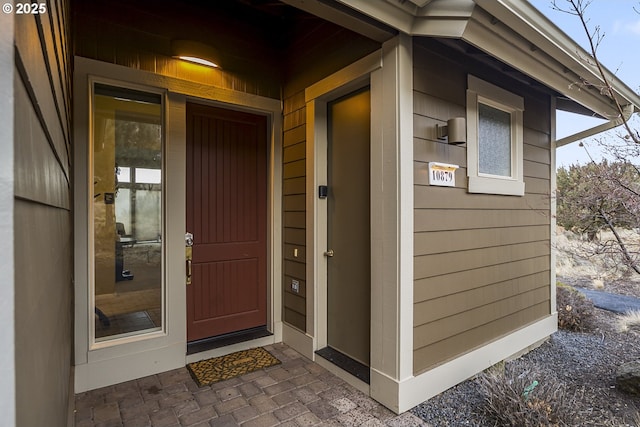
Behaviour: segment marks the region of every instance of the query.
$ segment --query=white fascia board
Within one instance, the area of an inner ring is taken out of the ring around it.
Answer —
[[[433,0],[410,0],[412,3],[419,7],[423,7],[432,1]]]
[[[412,34],[413,22],[415,18],[414,14],[409,12],[401,7],[400,5],[396,6],[383,0],[335,0],[343,4],[368,16],[407,34]],[[292,2],[290,0],[284,2]]]
[[[464,19],[464,18],[468,19],[476,6],[473,0],[434,0],[424,7],[418,10],[416,16],[420,18],[429,18]]]
[[[591,59],[590,53],[579,47],[575,41],[568,36],[530,3],[517,0],[474,0],[478,5],[518,33],[538,49],[543,51],[567,68],[587,81],[602,83],[602,79],[597,68]],[[620,105],[633,104],[636,111],[640,111],[640,97],[631,89],[608,70],[603,67],[606,76],[618,98]]]

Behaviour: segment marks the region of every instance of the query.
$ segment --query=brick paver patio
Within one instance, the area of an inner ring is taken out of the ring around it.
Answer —
[[[75,400],[76,413],[75,417],[76,427],[113,427],[117,426],[136,427],[195,427],[240,426],[246,427],[305,426],[427,426],[421,420],[408,412],[401,415],[395,414],[315,363],[283,344],[275,344],[266,348],[280,360],[282,364],[209,386],[199,388],[191,377],[186,367],[108,387],[78,394]]]

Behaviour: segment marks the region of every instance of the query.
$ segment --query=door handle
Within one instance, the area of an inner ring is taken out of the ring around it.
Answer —
[[[192,264],[193,238],[193,234],[189,233],[185,233],[185,247],[186,269],[186,285],[190,285],[192,282]]]
[[[186,285],[187,285],[191,284],[192,280],[192,259],[187,258],[186,261]]]
[[[192,282],[192,247],[186,247],[186,279],[186,285],[190,285]]]
[[[334,255],[334,251],[331,249],[330,249],[325,252],[324,251],[324,256],[327,257],[333,257]]]

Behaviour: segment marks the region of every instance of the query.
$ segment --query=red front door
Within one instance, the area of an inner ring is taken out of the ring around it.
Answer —
[[[208,106],[187,103],[187,230],[194,235],[192,278],[192,284],[187,286],[187,340],[192,341],[266,325],[267,279],[267,133],[266,117]]]

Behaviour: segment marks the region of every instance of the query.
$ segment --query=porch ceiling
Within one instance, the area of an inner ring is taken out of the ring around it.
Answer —
[[[350,48],[350,43],[378,45],[380,41],[390,39],[397,31],[342,5],[348,11],[329,8],[335,12],[329,17],[303,10],[308,4],[324,7],[332,0],[232,0],[216,1],[194,0],[96,0],[89,2],[74,0],[71,5],[73,40],[73,54],[120,65],[139,67],[143,61],[147,70],[154,61],[159,61],[155,67],[166,67],[172,55],[172,42],[179,40],[199,43],[210,47],[227,78],[241,80],[248,75],[254,83],[257,78],[263,83],[261,87],[270,87],[266,96],[279,98],[279,88],[295,74],[302,63],[309,62],[305,56],[314,55],[333,56]],[[337,43],[331,51],[326,50]]]
[[[171,42],[175,40],[187,40],[205,44],[222,52],[221,67],[236,72],[253,72],[261,68],[265,74],[279,74],[279,66],[286,50],[300,35],[302,29],[311,32],[319,26],[328,24],[320,18],[276,0],[226,0],[222,1],[186,0],[97,0],[88,2],[77,0],[71,3],[75,52],[88,50],[77,48],[87,43],[95,45],[95,56],[104,55],[95,59],[117,62],[117,53],[127,50],[171,57]],[[107,56],[110,50],[115,58]]]

